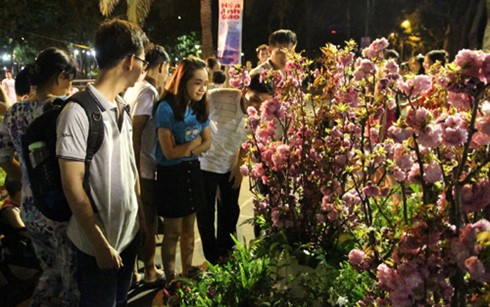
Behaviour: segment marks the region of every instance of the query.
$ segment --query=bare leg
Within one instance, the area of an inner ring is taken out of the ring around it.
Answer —
[[[194,227],[196,216],[195,212],[192,214],[187,216],[183,218],[182,225],[182,231],[180,241],[181,256],[182,266],[183,275],[185,276],[192,265],[193,254],[194,248]]]
[[[175,277],[175,271],[176,251],[177,243],[181,234],[182,228],[182,218],[165,218],[164,237],[162,243],[162,261],[167,282],[172,281]]]
[[[144,264],[144,273],[145,271],[144,280],[146,282],[154,282],[162,272],[156,268],[155,260],[155,256],[156,238],[155,240],[157,224],[156,221],[156,216],[152,219],[147,218],[148,238],[146,243],[141,247],[140,252],[141,258]]]

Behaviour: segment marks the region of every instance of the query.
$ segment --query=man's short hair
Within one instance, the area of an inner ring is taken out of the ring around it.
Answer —
[[[212,78],[213,83],[216,84],[220,85],[225,83],[226,81],[226,75],[223,71],[219,70],[213,73]]]
[[[207,68],[209,69],[213,69],[215,66],[219,64],[219,62],[217,58],[213,56],[211,56],[206,59]]]
[[[292,31],[287,29],[280,29],[270,34],[269,39],[269,46],[275,46],[280,45],[291,44],[296,45],[297,43],[297,38],[296,34]]]
[[[149,44],[148,39],[142,29],[137,25],[133,23],[119,19],[115,19],[103,22],[97,31],[96,31],[94,44],[95,48],[97,62],[100,69],[111,68],[120,60],[127,56],[134,54],[140,54],[144,52],[145,46]]]
[[[267,50],[268,48],[269,47],[265,44],[263,44],[259,45],[256,49],[256,51],[257,55],[260,51],[264,50]]]

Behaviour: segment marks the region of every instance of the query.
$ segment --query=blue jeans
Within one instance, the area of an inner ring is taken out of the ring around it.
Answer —
[[[101,270],[96,263],[96,258],[84,253],[76,248],[77,258],[77,279],[80,292],[80,307],[88,306],[93,307],[99,306],[103,307],[120,306],[125,306],[130,285],[136,256],[140,246],[140,240],[138,234],[135,239],[127,246],[125,250],[120,253],[124,266],[120,269],[106,270]]]

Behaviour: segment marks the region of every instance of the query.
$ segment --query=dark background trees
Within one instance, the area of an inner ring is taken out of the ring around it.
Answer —
[[[298,34],[298,51],[304,50],[308,56],[313,57],[318,53],[319,48],[328,42],[340,44],[351,38],[360,43],[362,37],[368,36],[372,39],[384,36],[389,37],[395,49],[404,53],[405,57],[418,52],[424,53],[433,49],[445,48],[453,56],[460,48],[481,48],[486,20],[485,0],[306,0],[246,0],[243,21],[243,44],[244,60],[256,61],[255,49],[259,44],[266,43],[269,33],[280,28],[290,28]],[[39,50],[52,45],[72,49],[80,45],[90,46],[94,31],[104,18],[99,11],[99,1],[95,0],[84,1],[66,0],[2,0],[0,12],[0,65],[5,66],[3,55],[7,54],[14,55],[17,62],[29,62]],[[218,0],[153,0],[149,13],[142,25],[151,40],[163,45],[172,50],[179,44],[189,49],[194,46],[191,32],[198,39],[202,38],[201,10],[203,4],[211,7],[211,37],[204,35],[204,40],[198,43],[201,50],[207,49],[199,55],[206,55],[216,48]],[[127,12],[127,1],[120,1],[110,16],[125,16]],[[410,21],[410,29],[402,29],[400,25],[405,19]],[[199,48],[187,51],[197,53]],[[183,40],[183,34],[191,38]]]

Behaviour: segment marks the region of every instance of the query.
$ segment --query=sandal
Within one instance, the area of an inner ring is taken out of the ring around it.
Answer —
[[[129,289],[130,291],[135,289],[141,286],[143,282],[144,278],[144,273],[139,273],[137,274],[133,274],[132,277],[131,284]]]
[[[162,287],[164,286],[166,282],[164,274],[159,274],[156,279],[155,281],[149,282],[145,281],[143,277],[142,281],[143,287],[145,287],[147,289],[152,289]]]

